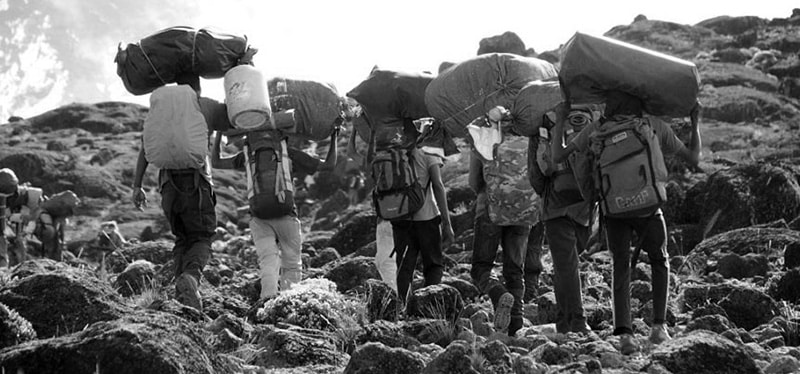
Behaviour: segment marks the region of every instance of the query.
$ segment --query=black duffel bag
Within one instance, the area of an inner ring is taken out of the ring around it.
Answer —
[[[221,78],[231,68],[241,63],[247,63],[256,50],[248,48],[247,37],[217,32],[207,29],[196,30],[190,27],[177,26],[165,29],[144,38],[137,43],[128,44],[124,49],[119,46],[115,61],[117,65],[117,73],[121,78],[127,90],[134,95],[141,95],[149,93],[161,86],[176,82],[176,78],[185,75],[195,75],[208,79]]]

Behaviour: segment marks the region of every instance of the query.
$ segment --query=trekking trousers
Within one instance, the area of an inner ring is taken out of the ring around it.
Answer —
[[[393,255],[394,247],[393,232],[391,222],[382,220],[379,220],[376,227],[376,245],[377,249],[374,261],[383,281],[390,286],[393,290],[397,291],[397,264],[395,259],[397,256],[396,252]]]
[[[506,292],[512,293],[515,300],[511,310],[512,324],[517,320],[522,323],[522,308],[524,289],[523,275],[525,263],[525,252],[527,248],[527,242],[531,227],[526,225],[514,226],[498,226],[490,221],[488,214],[482,214],[475,217],[474,228],[472,266],[470,274],[473,281],[479,291],[486,294],[491,298],[493,305],[496,305],[500,297]],[[492,271],[499,244],[503,246],[503,261],[502,274],[504,282]]]
[[[544,222],[540,222],[531,227],[527,242],[527,248],[525,252],[524,271],[524,301],[528,302],[532,301],[536,298],[539,280],[540,275],[543,269],[543,265],[541,259],[545,235],[544,230]]]
[[[631,306],[630,300],[631,268],[631,239],[633,231],[643,240],[639,245],[648,254],[652,273],[653,307],[653,323],[665,323],[669,281],[669,270],[668,255],[666,245],[666,225],[661,210],[651,216],[621,219],[605,217],[607,243],[613,257],[613,293],[614,335],[632,333]]]
[[[261,282],[261,297],[272,297],[278,294],[278,290],[287,290],[294,284],[302,281],[302,268],[301,247],[302,243],[301,226],[299,219],[294,216],[285,216],[274,219],[261,219],[253,217],[250,222],[251,233],[254,241],[258,257]]]
[[[186,272],[200,282],[203,269],[211,256],[211,240],[216,228],[216,214],[215,210],[216,200],[212,187],[205,179],[201,178],[196,170],[176,170],[170,171],[170,178],[161,188],[162,208],[169,223],[172,232],[176,238],[172,253],[175,264],[175,278]]]
[[[586,320],[582,300],[581,281],[579,271],[579,259],[578,254],[587,243],[590,230],[589,226],[582,226],[570,218],[564,216],[545,221],[545,228],[553,263],[553,281],[558,313],[556,327],[558,333],[577,332],[582,332],[586,330]]]
[[[440,227],[441,217],[438,216],[430,220],[424,221],[403,220],[391,222],[392,227],[397,268],[397,288],[400,299],[405,303],[412,280],[418,257],[422,258],[424,285],[428,286],[440,283],[444,272],[444,263],[441,242],[441,234]]]

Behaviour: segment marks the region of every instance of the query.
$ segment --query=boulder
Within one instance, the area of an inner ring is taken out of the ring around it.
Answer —
[[[371,342],[377,342],[390,347],[396,347],[408,349],[412,349],[420,345],[419,341],[407,335],[400,324],[388,321],[378,320],[376,322],[364,325],[359,335],[356,339],[356,344],[365,344]]]
[[[343,365],[347,358],[345,354],[337,350],[333,337],[320,331],[301,329],[285,330],[287,329],[276,329],[257,332],[256,342],[261,349],[255,358],[255,365],[271,368],[286,368],[307,366],[313,364]]]
[[[717,266],[717,270],[725,279],[734,278],[739,279],[750,278],[757,276],[766,276],[769,269],[769,259],[765,256],[761,254],[756,254],[750,253],[743,256],[733,253],[728,253],[718,260]]]
[[[373,322],[383,320],[395,322],[398,318],[398,313],[400,310],[400,300],[395,291],[384,282],[376,279],[368,279],[366,282],[367,295],[366,293],[367,300],[366,307],[368,321]]]
[[[463,300],[467,302],[470,302],[475,300],[479,297],[481,293],[473,283],[464,279],[456,277],[446,277],[442,280],[442,284],[450,286],[458,290]]]
[[[0,303],[0,350],[9,347],[37,339],[37,334],[30,322],[23,318],[15,311],[4,304]]]
[[[526,49],[525,44],[522,40],[515,32],[508,31],[501,34],[481,39],[479,43],[479,48],[476,55],[479,55],[489,53],[510,53],[523,56],[526,55]]]
[[[687,374],[736,373],[747,374],[756,373],[760,371],[755,361],[744,348],[719,335],[704,331],[695,331],[686,335],[681,336],[656,346],[651,357],[651,363],[661,365],[671,372],[677,374]]]
[[[705,86],[700,90],[699,99],[703,104],[703,118],[730,123],[751,123],[760,118],[765,119],[792,119],[798,115],[798,109],[783,101],[780,97],[752,88],[739,85],[717,87]]]
[[[473,367],[471,357],[474,353],[469,343],[461,341],[456,341],[448,345],[445,351],[436,356],[422,371],[423,374],[477,374],[480,372]]]
[[[720,233],[705,240],[696,246],[689,261],[696,269],[703,269],[708,258],[718,258],[730,254],[742,256],[749,254],[761,254],[770,257],[780,256],[780,251],[784,250],[784,264],[788,269],[796,265],[795,261],[800,262],[800,232],[791,229],[769,228],[758,228],[748,227]],[[744,269],[730,269],[731,272]],[[728,266],[723,262],[722,267]]]
[[[357,348],[351,357],[343,374],[410,374],[421,373],[425,366],[425,362],[421,354],[409,351],[402,348],[392,348],[380,343],[368,343]]]
[[[686,329],[687,332],[697,330],[705,330],[721,334],[726,331],[732,329],[733,327],[726,317],[718,314],[713,315],[706,315],[693,319],[687,324]]]
[[[327,247],[318,252],[315,256],[311,257],[308,262],[305,263],[312,268],[320,268],[341,258],[339,254],[335,249],[331,247]]]
[[[409,317],[427,318],[440,319],[453,322],[459,318],[464,307],[463,300],[458,290],[450,285],[443,284],[429,286],[414,290],[409,298],[406,307],[406,312]]]
[[[800,300],[800,280],[800,267],[796,267],[781,275],[780,277],[774,285],[774,286],[769,289],[769,295],[778,300],[782,300],[797,304]]]
[[[730,37],[718,35],[710,29],[700,26],[683,25],[671,22],[652,20],[641,20],[628,25],[616,26],[604,34],[605,36],[671,55],[687,59],[694,57],[701,51],[713,50],[723,46],[730,41]]]
[[[48,372],[81,373],[154,373],[177,374],[231,372],[237,370],[212,352],[206,342],[206,334],[181,318],[158,312],[139,312],[111,321],[94,323],[74,334],[22,344],[0,352],[0,361],[7,372],[44,373]]]
[[[353,258],[345,258],[328,266],[324,276],[327,279],[335,283],[339,292],[346,292],[352,289],[363,286],[368,279],[381,279],[380,275],[374,263],[374,258],[361,256]]]
[[[63,106],[28,119],[32,126],[39,130],[48,128],[52,130],[78,128],[97,134],[111,133],[113,134],[131,131],[141,131],[148,108],[137,104],[118,102],[104,102],[95,104],[81,104],[77,103]]]
[[[736,86],[741,86],[753,88],[760,91],[769,92],[776,92],[779,85],[779,81],[775,76],[769,75],[763,72],[737,63],[710,62],[700,66],[699,69],[702,84],[709,84],[715,87]]]
[[[791,269],[800,266],[800,241],[795,240],[790,243],[786,243],[784,254],[784,265],[787,269]]]
[[[174,246],[173,242],[165,240],[158,240],[130,244],[119,250],[114,252],[106,257],[106,261],[109,271],[117,273],[121,272],[127,268],[129,263],[139,260],[145,260],[156,265],[163,265],[169,262],[172,258],[172,250]]]
[[[346,256],[356,251],[365,245],[375,240],[375,230],[377,223],[377,216],[371,211],[366,211],[357,214],[346,221],[343,227],[329,239],[328,246],[335,248],[342,257]]]
[[[105,282],[101,281],[88,271],[70,268],[66,268],[47,273],[34,274],[24,278],[12,280],[0,290],[0,302],[15,310],[23,317],[30,321],[39,336],[45,338],[81,330],[86,326],[95,322],[113,320],[131,312],[131,308],[123,303],[119,295]]]
[[[791,98],[800,99],[800,78],[785,77],[781,79],[781,81],[778,90],[778,92],[782,94]]]
[[[705,227],[711,225],[708,236],[730,230],[783,219],[788,222],[800,214],[800,186],[797,173],[790,167],[780,163],[748,163],[717,171],[709,176],[707,181],[698,183],[687,192],[687,209],[696,212],[700,223]]]
[[[683,293],[684,310],[690,311],[696,307],[710,303],[718,305],[724,309],[730,321],[739,327],[749,330],[770,321],[774,317],[780,315],[780,306],[772,297],[752,286],[740,283],[729,282],[724,284],[706,285],[690,285],[684,288]]]
[[[149,286],[151,286],[156,273],[156,268],[151,262],[144,260],[137,260],[127,266],[123,272],[119,274],[114,282],[114,286],[122,296],[129,297],[133,295],[139,294]]]
[[[791,57],[778,61],[776,64],[771,66],[767,71],[770,74],[775,76],[780,79],[789,78],[800,78],[800,56],[791,56]],[[783,94],[787,95],[786,93]]]
[[[719,34],[730,35],[737,35],[750,30],[757,29],[767,24],[768,20],[753,16],[740,16],[736,17],[726,16],[719,16],[710,19],[704,20],[696,24],[696,26],[704,27],[712,30]]]
[[[346,211],[350,204],[350,200],[346,192],[342,190],[336,190],[331,196],[324,200],[315,215],[315,221],[326,217],[332,213],[340,213]]]

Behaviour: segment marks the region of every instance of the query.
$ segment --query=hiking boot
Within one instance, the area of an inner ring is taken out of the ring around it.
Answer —
[[[202,301],[198,289],[198,281],[192,276],[186,273],[179,275],[176,281],[176,299],[180,303],[194,308],[202,312]]]
[[[651,327],[651,332],[649,338],[650,342],[656,345],[664,342],[671,339],[670,335],[668,333],[664,324],[653,324]]]
[[[638,345],[635,338],[632,334],[623,334],[620,338],[620,352],[624,355],[630,355],[638,351]]]
[[[510,323],[511,317],[511,310],[514,303],[514,296],[508,292],[504,292],[500,297],[495,308],[494,319],[494,327],[496,331],[501,332],[506,332]]]

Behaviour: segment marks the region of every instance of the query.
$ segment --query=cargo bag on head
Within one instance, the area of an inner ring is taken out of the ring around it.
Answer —
[[[281,111],[294,109],[296,126],[291,136],[317,141],[327,139],[333,131],[335,125],[342,120],[342,108],[344,100],[333,85],[312,81],[279,78],[270,79],[267,84],[271,106],[274,111]]]
[[[569,102],[598,102],[606,91],[618,90],[640,98],[644,104],[644,110],[651,115],[681,117],[688,116],[696,103],[699,90],[700,79],[697,67],[691,62],[609,38],[576,33],[563,48],[559,77],[563,91]]]
[[[391,221],[397,220],[410,219],[415,213],[421,209],[425,201],[426,186],[421,186],[418,180],[414,164],[413,147],[409,149],[392,148],[376,151],[371,163],[372,178],[375,184],[373,191],[373,200],[375,211],[380,218]]]
[[[218,32],[208,29],[196,30],[190,27],[171,27],[157,32],[142,39],[137,43],[128,44],[124,49],[120,45],[116,56],[117,72],[129,93],[136,95],[148,94],[160,86],[176,82],[176,78],[185,74],[193,74],[207,79],[220,78],[229,70],[253,54],[255,50],[249,48],[246,37]]]
[[[544,115],[559,103],[563,101],[562,94],[559,83],[553,79],[549,81],[534,81],[527,84],[523,87],[515,98],[513,106],[510,108],[513,119],[513,129],[517,134],[532,137],[538,135],[538,130],[542,123]]]
[[[209,150],[208,133],[208,126],[201,110],[196,92],[190,87],[185,85],[159,87],[150,96],[150,109],[145,119],[142,134],[146,160],[157,167],[164,169],[199,169],[203,167]]]
[[[80,200],[74,192],[70,190],[66,190],[52,196],[41,204],[43,212],[48,213],[53,219],[69,217],[74,215],[74,211],[80,203]]]
[[[627,218],[648,216],[656,212],[667,199],[666,190],[666,183],[668,175],[657,135],[647,119],[634,117],[624,120],[603,122],[591,136],[591,150],[594,154],[596,171],[595,184],[598,189],[601,207],[605,216],[615,218]]]
[[[251,135],[245,139],[244,151],[250,213],[253,217],[264,219],[274,219],[289,215],[294,211],[294,189],[291,171],[291,161],[288,155],[286,140],[276,136],[275,138],[260,135],[256,137]]]
[[[425,92],[425,102],[430,115],[443,122],[445,129],[454,137],[467,137],[466,126],[495,106],[502,106],[506,108],[513,108],[516,96],[525,85],[533,81],[557,77],[556,68],[549,62],[534,58],[501,53],[493,53],[478,56],[462,62],[447,69],[430,82]]]
[[[486,187],[488,211],[490,220],[495,224],[503,226],[522,225],[534,225],[539,221],[541,212],[541,200],[539,196],[533,189],[528,178],[528,137],[503,134],[502,142],[496,146],[494,160],[483,160],[483,171]]]

